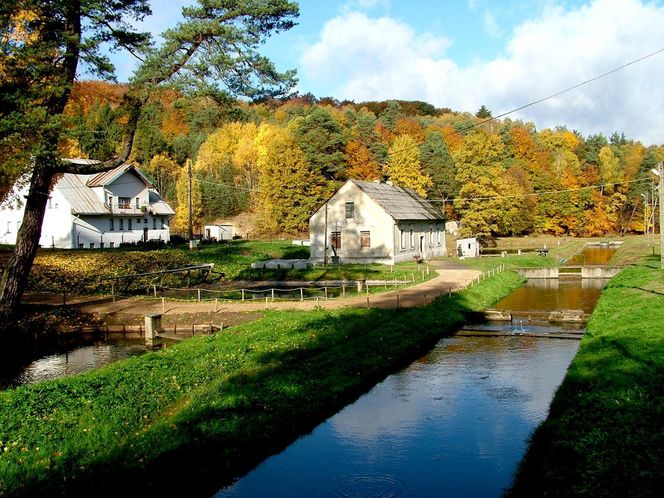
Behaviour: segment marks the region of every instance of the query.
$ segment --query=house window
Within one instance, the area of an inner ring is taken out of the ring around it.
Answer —
[[[110,231],[114,231],[114,219],[112,218],[109,219],[110,227]]]
[[[140,208],[140,204],[139,201],[140,201],[139,197],[136,197],[135,200],[135,208],[138,209]]]
[[[401,250],[405,250],[406,249],[407,239],[407,233],[406,231],[402,229],[400,232],[401,234]]]
[[[105,243],[104,242],[100,242],[100,247],[102,250],[105,246]]]
[[[79,249],[84,249],[84,245],[83,243],[79,243],[78,245]]]
[[[409,232],[410,240],[410,246],[412,250],[415,246],[415,241],[414,232],[413,228],[410,228]]]
[[[118,197],[118,207],[121,209],[126,209],[130,208],[130,198],[128,197]]]
[[[168,226],[166,218],[162,218],[161,220],[162,228],[167,228]]]
[[[127,221],[128,226],[128,230],[132,231],[132,220],[130,217]]]
[[[437,228],[437,245],[441,246],[441,233],[440,228]]]
[[[95,247],[95,243],[90,243],[89,246],[90,249],[94,249]]]
[[[337,231],[335,231],[331,233],[331,241],[332,247],[336,249],[340,249],[341,247],[341,232]]]
[[[354,202],[346,202],[345,205],[345,217],[346,219],[350,219],[354,218]]]
[[[115,243],[113,242],[109,242],[109,246],[110,248],[114,248],[115,247]]]
[[[430,246],[433,246],[434,244],[433,227],[430,227],[429,240]]]
[[[153,223],[153,229],[156,230],[157,228],[157,219],[155,218],[152,219]]]
[[[370,231],[361,231],[360,234],[360,248],[369,248],[371,247],[370,240]]]
[[[119,230],[124,230],[124,221],[121,217],[119,220]]]
[[[148,220],[146,219],[144,219],[144,224],[147,224],[148,222]]]

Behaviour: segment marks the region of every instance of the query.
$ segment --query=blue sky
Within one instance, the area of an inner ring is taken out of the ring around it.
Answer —
[[[300,92],[351,100],[416,99],[460,111],[475,112],[483,103],[496,115],[549,95],[638,58],[664,48],[664,7],[661,0],[536,0],[532,1],[444,0],[301,0],[298,26],[271,38],[262,50],[282,70],[294,68],[298,73]],[[584,135],[601,132],[607,135],[617,130],[646,143],[664,143],[664,87],[659,82],[664,78],[664,52],[608,77],[519,112],[512,117],[534,122],[539,129],[561,125],[581,131]],[[157,34],[176,22],[183,0],[152,0],[153,14],[143,27]],[[129,56],[121,54],[115,58],[119,80],[126,80],[132,69]]]

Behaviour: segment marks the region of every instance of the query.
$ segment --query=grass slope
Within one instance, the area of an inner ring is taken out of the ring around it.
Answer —
[[[521,284],[520,276],[507,271],[450,298],[442,298],[428,307],[404,310],[320,310],[309,312],[268,312],[263,320],[247,324],[220,335],[190,339],[169,349],[126,360],[95,371],[65,379],[24,386],[0,393],[0,494],[30,496],[65,494],[70,496],[167,495],[206,495],[312,428],[393,371],[412,362],[463,321],[465,312],[477,311],[493,303]]]
[[[512,489],[505,494],[510,497],[533,496],[625,496],[636,497],[661,496],[664,474],[664,271],[657,269],[658,259],[650,258],[647,262],[626,268],[607,285],[592,316],[578,352],[553,400],[548,418],[533,434],[530,446],[519,468]]]

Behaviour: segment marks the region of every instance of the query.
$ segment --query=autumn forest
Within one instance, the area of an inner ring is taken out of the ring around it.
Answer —
[[[462,234],[485,236],[539,234],[594,236],[610,233],[643,232],[651,210],[647,206],[652,187],[650,171],[664,156],[664,147],[646,146],[621,134],[584,136],[565,127],[537,130],[533,124],[510,119],[494,120],[486,106],[473,113],[439,109],[421,101],[345,102],[306,95],[221,106],[210,99],[184,97],[173,91],[162,91],[143,108],[134,142],[133,159],[177,210],[172,231],[187,232],[188,161],[192,161],[194,221],[196,227],[246,211],[255,212],[257,230],[264,235],[295,234],[306,231],[309,216],[345,179],[388,180],[417,191],[445,213],[448,219],[461,220]],[[60,150],[66,157],[109,157],[121,146],[124,120],[119,104],[126,88],[118,84],[95,82],[77,82],[65,112],[69,128]]]

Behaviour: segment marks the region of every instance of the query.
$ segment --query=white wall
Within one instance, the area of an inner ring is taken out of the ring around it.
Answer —
[[[343,263],[366,262],[378,262],[388,264],[395,262],[412,260],[414,254],[420,254],[419,237],[424,236],[424,258],[446,255],[443,223],[429,223],[424,221],[396,223],[381,207],[352,182],[346,182],[310,219],[310,259],[316,262],[324,261],[325,233],[325,213],[327,208],[327,230],[328,262],[334,253],[331,249],[333,232],[341,232],[341,248],[336,250]],[[400,245],[400,233],[402,229],[407,231],[414,228],[414,244],[412,248],[409,242],[403,250]],[[363,230],[370,232],[370,248],[360,248],[360,234]],[[346,218],[345,208],[346,202],[354,202],[353,218]],[[440,230],[440,244],[438,244],[437,231]],[[429,229],[433,229],[433,238],[430,237]]]
[[[479,249],[480,249],[478,240],[475,238],[467,238],[463,239],[458,239],[456,242],[456,246],[457,254],[454,256],[465,257],[479,257]]]
[[[395,262],[408,261],[412,261],[414,256],[422,257],[428,259],[447,255],[445,243],[444,224],[442,221],[434,222],[435,221],[416,220],[418,221],[402,221],[397,224],[395,232]]]

